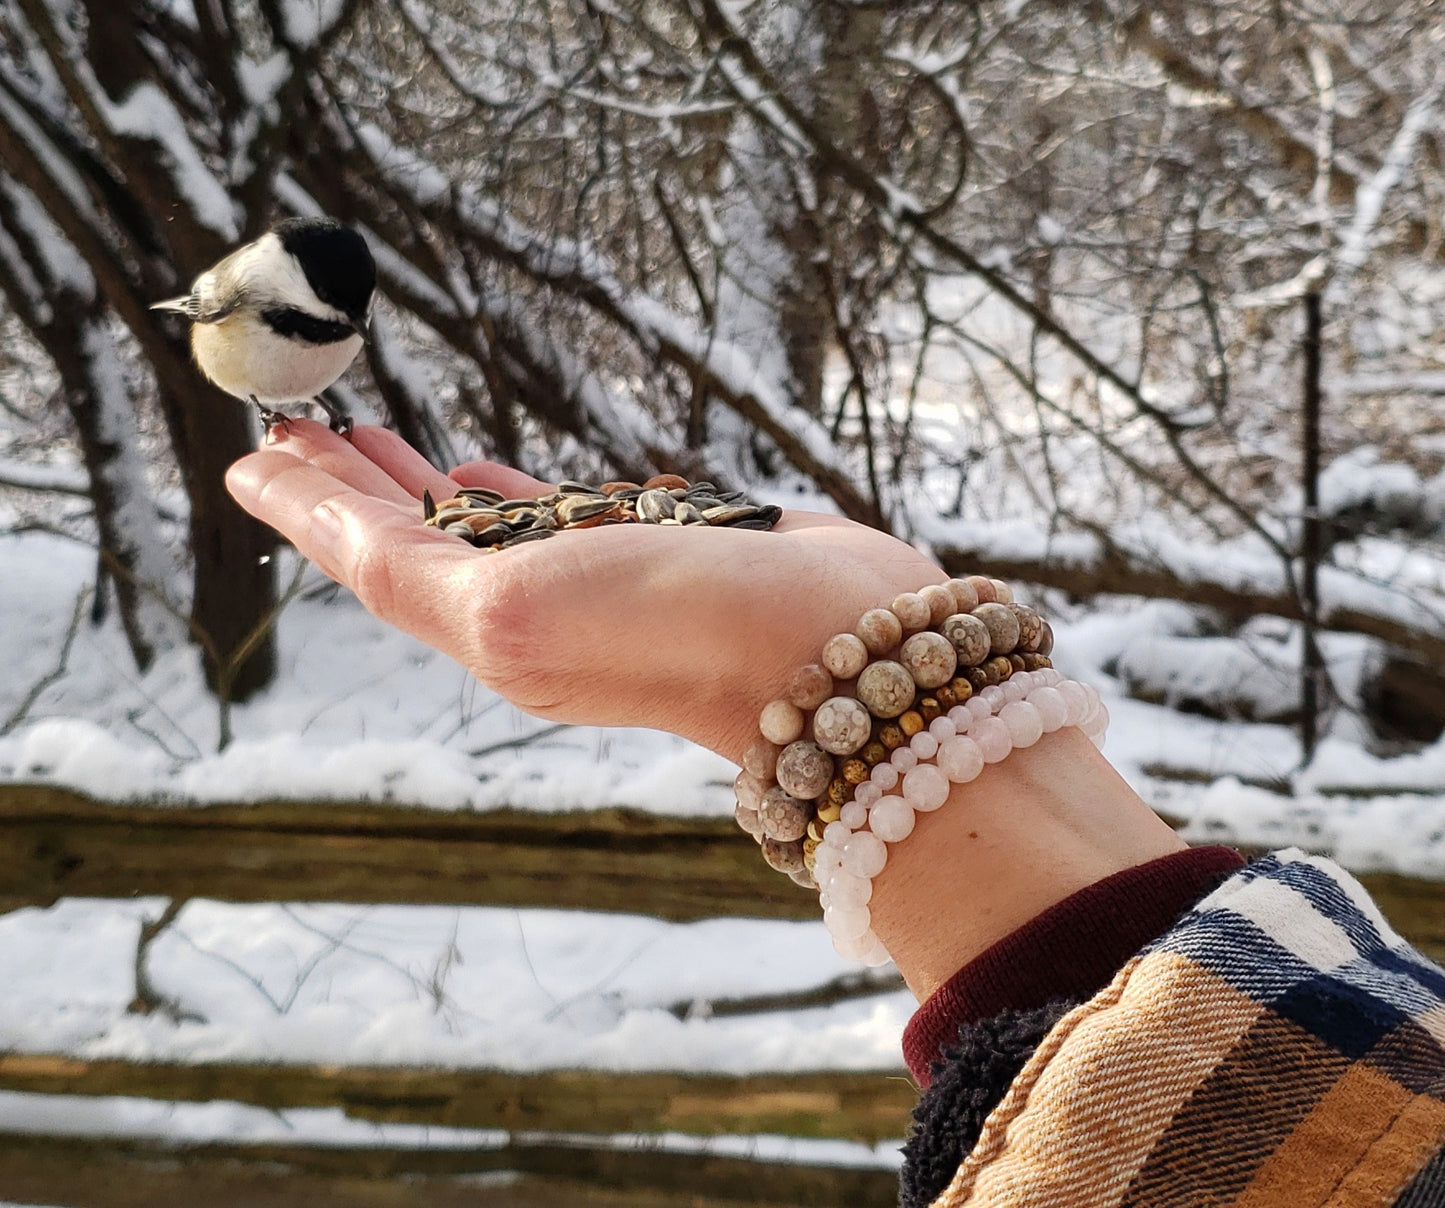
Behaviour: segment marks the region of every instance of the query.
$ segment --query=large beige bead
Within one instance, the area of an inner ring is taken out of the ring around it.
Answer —
[[[919,590],[919,594],[930,607],[930,624],[937,625],[957,610],[954,595],[949,588],[941,584],[931,584]]]
[[[738,803],[735,809],[735,818],[739,826],[748,834],[756,838],[763,837],[764,831],[757,810]]]
[[[895,718],[910,707],[915,695],[915,683],[909,671],[900,663],[890,660],[879,660],[870,664],[858,677],[856,689],[859,699],[874,716],[881,718]]]
[[[781,746],[793,741],[801,736],[804,725],[804,715],[798,707],[787,700],[777,699],[768,703],[761,712],[759,723],[759,729],[765,739],[772,743]]]
[[[889,608],[899,620],[905,634],[911,634],[927,628],[931,623],[931,611],[927,602],[919,593],[907,592],[896,596]]]
[[[855,629],[855,634],[864,644],[869,652],[876,656],[886,654],[897,646],[902,639],[903,630],[899,618],[887,608],[875,608],[865,612],[860,618]]]
[[[788,687],[787,696],[790,702],[805,711],[816,709],[822,702],[832,695],[834,686],[832,677],[826,668],[818,664],[809,664],[800,668],[793,674]]]
[[[835,678],[842,680],[851,680],[857,677],[867,664],[868,650],[863,641],[854,633],[838,633],[828,640],[822,651],[822,664]]]
[[[954,595],[954,613],[969,613],[981,602],[978,598],[977,593],[973,587],[965,578],[951,578],[946,585]]]
[[[1029,607],[1015,603],[1009,605],[1019,623],[1020,633],[1018,649],[1025,652],[1033,652],[1037,650],[1043,635],[1043,622],[1039,614]]]
[[[939,633],[928,630],[914,634],[903,642],[900,652],[900,661],[918,686],[924,688],[935,688],[949,681],[954,675],[957,665],[957,655],[950,641]]]
[[[818,742],[802,740],[791,743],[783,749],[776,762],[776,776],[779,787],[794,798],[811,801],[825,792],[834,774],[833,757]]]
[[[779,786],[773,786],[763,796],[758,813],[765,834],[770,838],[783,842],[801,839],[805,835],[811,809],[809,804],[793,797]]]
[[[1017,647],[1020,635],[1020,626],[1017,618],[1007,604],[995,602],[980,604],[971,615],[984,623],[989,632],[991,653],[995,655],[1008,654]]]
[[[763,840],[761,848],[764,859],[775,870],[791,875],[805,868],[803,853],[803,845],[801,840],[781,841],[768,837]]]
[[[967,576],[965,581],[974,589],[979,603],[997,602],[997,594],[993,580],[981,575]]]
[[[745,771],[762,781],[774,780],[777,760],[781,748],[762,737],[757,737],[745,750],[742,757],[742,765]]]
[[[939,630],[956,651],[959,667],[973,667],[979,665],[988,657],[991,647],[990,633],[985,623],[970,613],[953,615],[945,619]]]
[[[762,796],[768,785],[744,769],[735,779],[734,786],[739,805],[744,808],[756,811],[760,807]]]
[[[845,697],[832,697],[819,706],[813,718],[813,731],[816,742],[826,751],[836,755],[847,756],[859,751],[868,741],[871,735],[871,718],[867,708],[856,699]]]

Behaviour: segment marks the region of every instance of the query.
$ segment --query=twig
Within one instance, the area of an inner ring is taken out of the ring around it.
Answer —
[[[189,900],[183,898],[169,901],[158,919],[142,921],[139,932],[134,963],[135,996],[127,1006],[127,1013],[148,1015],[158,1011],[166,1015],[173,1023],[188,1022],[206,1023],[205,1018],[198,1013],[184,1009],[177,999],[164,996],[157,991],[146,970],[146,962],[150,946],[177,918]]]
[[[0,737],[8,735],[21,723],[46,689],[61,678],[66,673],[71,650],[85,612],[86,601],[90,595],[90,588],[81,591],[77,597],[56,665],[32,685],[24,698],[0,728]]]
[[[469,754],[475,758],[482,758],[504,750],[520,748],[551,736],[561,731],[574,728],[566,723],[558,723],[528,734],[501,741],[472,750]]]
[[[676,1002],[665,1008],[678,1019],[701,1018],[746,1015],[829,1006],[854,999],[895,992],[907,987],[898,973],[880,973],[869,969],[842,975],[818,986],[802,990],[719,999],[693,998]]]

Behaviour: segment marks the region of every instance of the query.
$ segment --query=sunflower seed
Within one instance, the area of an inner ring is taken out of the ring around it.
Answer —
[[[494,505],[502,503],[505,497],[500,493],[487,488],[475,487],[460,488],[459,495],[483,504]]]
[[[707,522],[701,510],[689,501],[684,500],[678,503],[675,512],[676,519],[683,524],[706,524]]]
[[[704,509],[702,513],[704,518],[709,524],[723,526],[736,525],[742,521],[756,518],[761,510],[751,505],[732,503],[719,503],[718,505]]]
[[[666,491],[653,489],[644,491],[636,500],[636,512],[640,520],[651,523],[657,523],[674,515],[676,503]]]
[[[556,535],[554,530],[534,528],[513,534],[500,543],[505,548],[521,544],[530,541],[551,537]]]

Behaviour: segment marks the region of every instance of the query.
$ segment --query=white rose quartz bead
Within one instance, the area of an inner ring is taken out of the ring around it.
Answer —
[[[946,802],[950,791],[948,778],[934,764],[920,764],[904,776],[902,789],[904,797],[913,808],[920,811],[934,811]]]
[[[870,878],[858,877],[840,870],[833,875],[830,881],[828,892],[831,901],[840,905],[866,905],[872,897],[872,882]]]
[[[840,850],[844,849],[852,834],[852,828],[848,827],[839,819],[827,824],[823,832],[824,841],[831,844]]]
[[[873,951],[877,941],[871,930],[867,930],[860,936],[846,939],[830,931],[835,951],[846,960],[861,961]]]
[[[1013,748],[1008,728],[1001,720],[995,717],[989,717],[978,722],[970,732],[970,736],[977,745],[986,763],[997,763],[1006,758]]]
[[[853,802],[859,804],[866,809],[872,806],[885,795],[882,788],[870,779],[857,786],[854,790]],[[856,826],[851,829],[860,829]]]
[[[915,819],[915,808],[902,796],[885,796],[870,809],[868,822],[870,831],[879,838],[890,843],[898,842],[908,837],[914,829]]]
[[[929,723],[928,732],[940,743],[954,736],[957,731],[955,722],[952,717],[952,709],[948,715],[941,715]]]
[[[1043,733],[1042,719],[1037,708],[1026,701],[1016,701],[1005,705],[999,713],[999,718],[1008,728],[1011,741],[1015,749],[1029,747],[1038,742]]]
[[[871,914],[865,905],[847,905],[834,901],[824,912],[824,922],[835,939],[849,940],[859,938],[870,930],[871,923]]]
[[[905,774],[918,765],[918,757],[908,745],[896,749],[891,753],[889,763],[901,774]]]
[[[855,799],[842,806],[840,812],[840,820],[851,830],[861,829],[866,823],[868,806],[858,801],[855,795]],[[882,790],[878,790],[881,797]]]
[[[1068,708],[1068,714],[1064,725],[1072,727],[1079,725],[1088,714],[1090,706],[1089,697],[1083,686],[1075,681],[1066,680],[1057,685],[1057,689],[1063,697]]]
[[[813,718],[814,738],[818,745],[831,754],[844,756],[853,754],[866,744],[871,734],[871,716],[862,703],[852,698],[839,696],[827,699],[818,706]]]
[[[897,768],[893,766],[891,762],[881,762],[873,767],[870,773],[870,782],[876,785],[885,792],[891,790],[898,784],[901,774]]]
[[[978,744],[970,737],[960,736],[942,743],[935,764],[951,783],[967,783],[977,778],[983,769],[985,762]]]
[[[920,761],[932,759],[936,753],[938,746],[938,739],[926,729],[914,735],[909,742],[910,748]]]
[[[866,938],[872,937],[872,945],[858,960],[867,967],[878,967],[889,963],[893,959],[883,944],[871,930]]]
[[[1045,733],[1051,733],[1064,727],[1068,714],[1068,706],[1063,697],[1056,688],[1047,686],[1033,688],[1026,699],[1039,711]]]
[[[853,834],[848,840],[843,852],[843,870],[853,875],[870,878],[880,873],[886,864],[887,858],[886,846],[881,839],[867,831],[861,831]]]

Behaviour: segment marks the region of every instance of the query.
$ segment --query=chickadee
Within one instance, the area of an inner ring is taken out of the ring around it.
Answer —
[[[351,418],[319,396],[351,364],[366,338],[376,277],[375,263],[364,239],[355,231],[330,218],[286,218],[256,240],[236,250],[196,278],[188,295],[156,303],[150,309],[182,314],[192,321],[191,346],[196,362],[207,378],[226,392],[255,404],[268,431],[275,425],[289,422],[274,406],[314,399],[328,411],[331,429],[345,435],[352,428]]]

